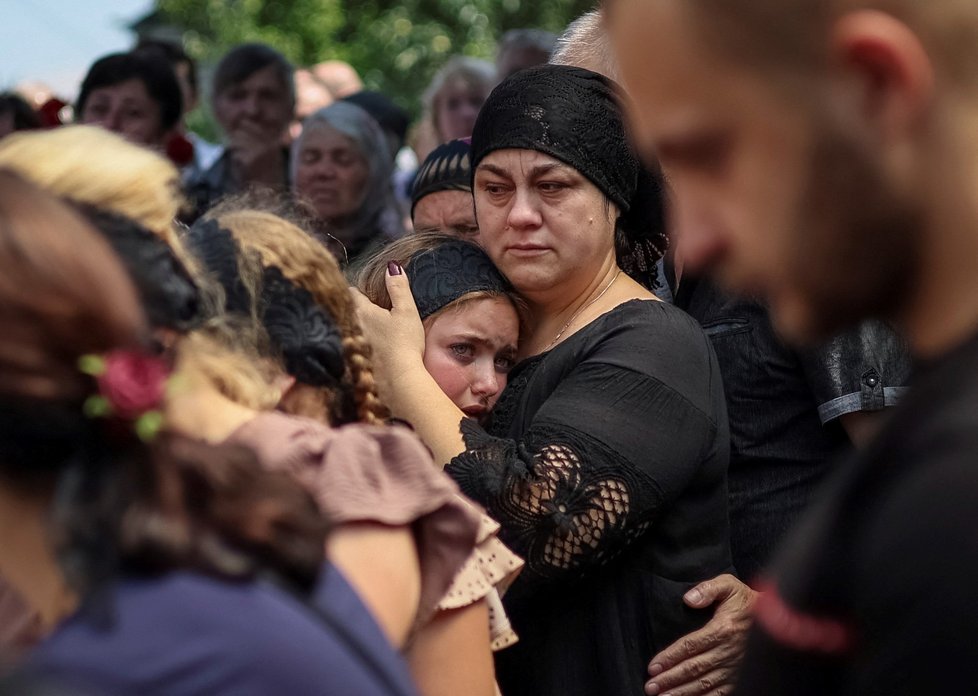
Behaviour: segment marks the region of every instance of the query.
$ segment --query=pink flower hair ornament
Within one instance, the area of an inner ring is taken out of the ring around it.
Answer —
[[[83,404],[83,413],[90,418],[113,418],[131,424],[137,436],[144,442],[152,441],[163,426],[162,406],[166,395],[170,373],[168,365],[163,359],[135,350],[117,350],[101,355],[87,354],[78,359],[80,372],[95,377],[99,392],[89,397]]]

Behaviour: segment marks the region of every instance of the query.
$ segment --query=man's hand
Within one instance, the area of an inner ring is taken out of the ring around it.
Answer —
[[[678,696],[724,696],[733,690],[733,679],[742,656],[747,631],[751,624],[751,613],[757,592],[730,575],[722,575],[698,585],[684,595],[684,602],[692,608],[702,608],[717,604],[714,616],[703,628],[680,639],[652,658],[648,670],[652,679],[646,684],[645,691],[649,696],[663,695]]]

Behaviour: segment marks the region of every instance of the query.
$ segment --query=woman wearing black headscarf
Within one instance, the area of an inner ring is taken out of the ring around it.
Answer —
[[[520,358],[485,430],[464,418],[423,374],[423,332],[404,276],[394,267],[388,281],[394,310],[360,307],[385,374],[383,388],[396,415],[411,421],[466,494],[480,502],[503,527],[501,538],[527,559],[525,569],[504,600],[521,642],[497,655],[498,680],[506,695],[632,695],[642,693],[647,656],[704,623],[708,616],[684,606],[682,596],[692,585],[730,569],[725,486],[728,438],[720,374],[708,340],[694,321],[647,291],[657,254],[656,196],[626,143],[620,106],[613,85],[600,75],[576,68],[545,66],[520,72],[499,85],[483,107],[473,134],[474,193],[482,243],[493,261],[527,301],[530,316]]]

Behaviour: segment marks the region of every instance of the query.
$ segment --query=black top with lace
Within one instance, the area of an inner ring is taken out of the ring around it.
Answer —
[[[502,525],[501,538],[527,560],[525,569],[504,600],[521,642],[497,655],[497,673],[503,694],[570,695],[641,695],[649,657],[675,639],[705,623],[708,615],[685,608],[681,595],[695,583],[730,570],[726,480],[729,441],[721,378],[709,341],[692,319],[672,306],[652,301],[632,301],[613,309],[547,353],[522,362],[512,373],[486,433],[469,421],[462,425],[467,447],[446,469],[466,494],[483,504]]]

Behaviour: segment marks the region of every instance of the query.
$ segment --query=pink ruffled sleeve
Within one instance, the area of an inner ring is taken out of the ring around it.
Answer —
[[[480,516],[477,544],[461,569],[456,575],[449,589],[436,607],[440,610],[457,609],[484,599],[488,605],[490,617],[490,638],[493,651],[498,651],[515,643],[518,639],[503,608],[501,597],[519,573],[523,566],[523,560],[504,545],[497,537],[500,525],[465,498],[464,503],[477,510]]]
[[[435,466],[428,451],[414,434],[404,428],[355,425],[332,428],[312,420],[275,413],[264,413],[240,428],[229,440],[250,447],[265,467],[290,472],[311,491],[328,519],[336,524],[356,522],[376,522],[392,526],[412,526],[417,540],[421,572],[421,599],[419,605],[418,624],[427,621],[476,547],[481,522],[479,511],[463,500],[455,483]]]

